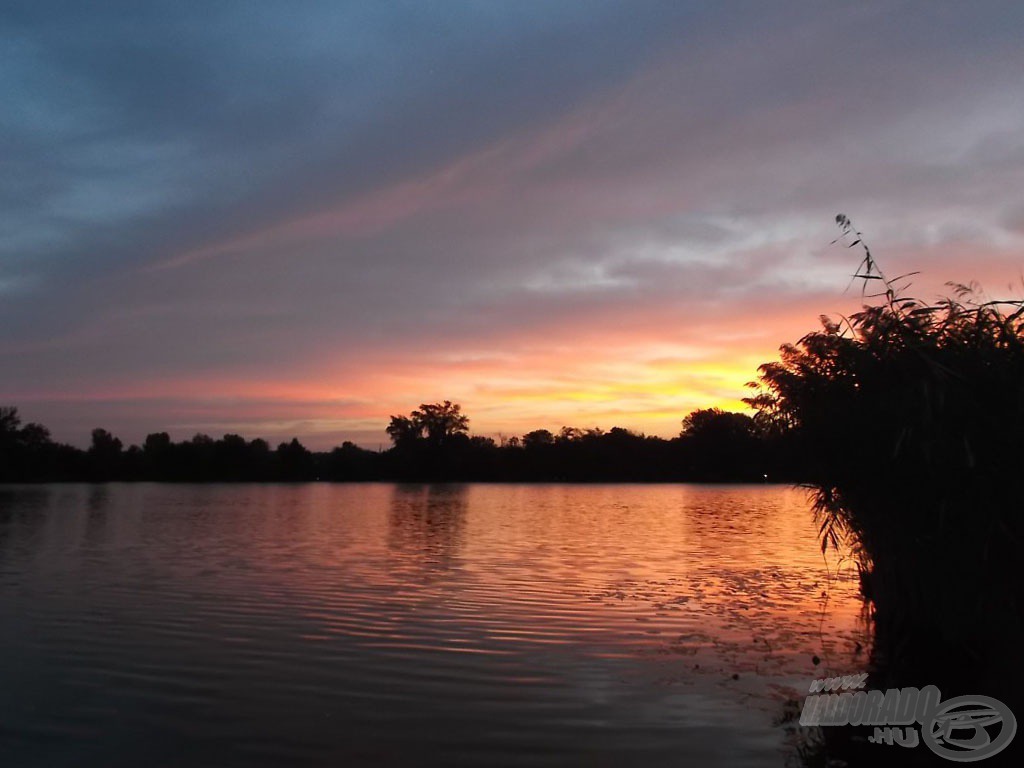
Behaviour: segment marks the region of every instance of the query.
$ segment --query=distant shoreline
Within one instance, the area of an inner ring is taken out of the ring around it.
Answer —
[[[55,480],[29,481],[0,481],[0,488],[35,487],[56,485],[67,486],[81,485],[100,486],[106,485],[213,486],[287,486],[310,485],[387,485],[410,486],[458,486],[462,485],[555,486],[569,485],[590,486],[667,486],[671,485],[708,487],[761,486],[774,488],[783,487],[798,489],[807,488],[806,484],[797,482],[775,481],[760,482],[753,481],[647,480],[443,480],[375,479],[332,480],[313,479],[309,480],[206,480],[202,481],[184,480]]]
[[[166,432],[148,434],[142,445],[127,446],[105,429],[93,429],[91,446],[85,450],[51,441],[49,431],[39,423],[22,426],[15,407],[0,408],[0,482],[269,482],[327,481],[566,483],[731,483],[799,482],[804,479],[795,456],[797,447],[785,432],[762,428],[748,415],[711,409],[695,411],[683,419],[680,436],[668,439],[643,435],[618,427],[607,430],[563,427],[557,434],[541,429],[497,443],[493,439],[468,434],[468,419],[457,404],[448,402],[423,405],[409,417],[393,417],[387,432],[394,445],[387,450],[369,451],[348,441],[329,451],[311,452],[295,438],[274,448],[265,440],[227,434],[218,439],[202,434],[175,443]]]

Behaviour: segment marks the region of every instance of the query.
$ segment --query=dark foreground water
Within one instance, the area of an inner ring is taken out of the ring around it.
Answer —
[[[308,485],[138,485],[1,487],[0,496],[0,766],[583,765],[593,766],[784,765],[784,731],[773,724],[783,701],[828,667],[849,673],[865,656],[852,568],[823,560],[804,493],[776,486],[500,485],[496,486]]]

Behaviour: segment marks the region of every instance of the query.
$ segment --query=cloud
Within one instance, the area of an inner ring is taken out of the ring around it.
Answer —
[[[858,255],[826,244],[835,237],[834,213],[852,215],[889,273],[924,269],[915,287],[929,295],[948,279],[980,279],[998,289],[1019,276],[1024,202],[1024,107],[1015,98],[1023,56],[1013,29],[1022,12],[1014,5],[921,10],[873,3],[696,8],[685,4],[545,3],[448,5],[310,4],[300,11],[227,3],[175,11],[108,4],[85,13],[76,3],[44,16],[33,3],[6,10],[3,85],[12,96],[0,132],[11,152],[0,180],[0,353],[8,359],[0,399],[24,403],[61,438],[82,440],[82,411],[132,438],[167,425],[297,432],[315,442],[366,431],[430,398],[461,398],[482,432],[577,419],[673,433],[684,408],[735,402],[759,362],[815,325],[818,314],[856,307],[857,293],[842,294]]]

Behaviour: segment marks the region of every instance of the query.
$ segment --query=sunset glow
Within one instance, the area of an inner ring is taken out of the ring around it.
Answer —
[[[84,446],[92,427],[103,425],[133,443],[152,431],[299,438],[314,449],[352,440],[370,448],[384,442],[388,416],[441,398],[461,402],[475,434],[511,436],[535,428],[618,426],[669,437],[693,408],[739,408],[758,366],[817,325],[819,314],[856,311],[858,289],[844,293],[857,256],[832,241],[836,212],[851,214],[890,275],[920,269],[914,290],[931,299],[947,280],[980,280],[991,293],[1020,295],[1024,214],[1023,105],[1018,98],[1022,50],[1005,17],[1020,11],[947,6],[904,24],[913,11],[857,3],[806,18],[799,6],[753,7],[743,14],[675,5],[671,12],[620,5],[571,4],[465,8],[432,15],[411,7],[399,25],[421,31],[407,47],[387,44],[396,22],[383,7],[323,8],[308,14],[262,10],[245,19],[166,23],[160,16],[121,26],[72,7],[60,23],[17,17],[7,70],[20,77],[3,131],[20,153],[3,181],[5,234],[0,255],[0,351],[7,357],[0,399],[50,427],[57,439]],[[62,84],[72,71],[89,105]],[[103,45],[81,43],[103,32]]]

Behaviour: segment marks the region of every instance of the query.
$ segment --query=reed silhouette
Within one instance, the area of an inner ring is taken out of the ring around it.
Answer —
[[[841,215],[836,220],[850,246],[861,246],[864,256],[855,275],[865,287],[863,309],[848,318],[822,318],[823,329],[781,348],[780,360],[761,366],[756,394],[748,399],[763,430],[783,435],[813,493],[824,548],[845,539],[854,547],[861,570],[863,591],[870,602],[875,631],[873,687],[938,684],[945,697],[962,694],[990,695],[1015,704],[1024,669],[1017,649],[1021,635],[1021,579],[1020,436],[1024,431],[1024,303],[986,300],[976,285],[948,284],[953,295],[931,304],[909,296],[907,275],[889,280],[848,218]]]

